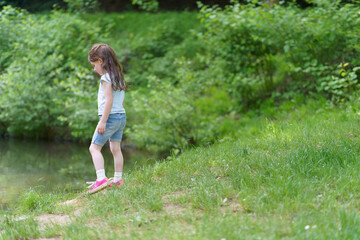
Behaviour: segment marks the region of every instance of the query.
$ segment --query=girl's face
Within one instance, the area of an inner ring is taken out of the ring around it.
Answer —
[[[105,74],[105,70],[103,69],[101,65],[102,63],[102,59],[100,59],[94,62],[90,62],[92,66],[93,64],[94,68],[94,72],[95,71],[100,75],[101,75]]]

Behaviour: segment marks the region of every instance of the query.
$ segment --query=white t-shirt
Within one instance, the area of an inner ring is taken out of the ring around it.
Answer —
[[[125,110],[123,106],[123,103],[125,95],[125,91],[123,90],[118,90],[116,91],[112,90],[113,96],[113,103],[110,114],[119,113],[125,113]],[[105,103],[105,98],[104,91],[102,85],[102,81],[104,81],[112,85],[110,77],[108,73],[105,73],[105,74],[101,76],[98,94],[98,114],[101,115],[103,114]]]

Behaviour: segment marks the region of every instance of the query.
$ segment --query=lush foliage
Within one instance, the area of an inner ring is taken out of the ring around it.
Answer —
[[[172,149],[183,149],[190,145],[205,145],[220,139],[235,135],[233,129],[238,127],[246,111],[257,109],[271,116],[276,111],[268,110],[281,101],[305,97],[324,98],[336,102],[349,99],[359,88],[360,47],[359,43],[360,25],[359,8],[354,5],[321,4],[317,6],[303,10],[294,5],[282,6],[257,6],[234,3],[224,9],[202,6],[199,14],[190,12],[175,13],[83,14],[69,14],[57,11],[42,16],[32,15],[6,6],[1,13],[0,80],[0,131],[18,135],[76,138],[82,140],[89,139],[96,123],[96,96],[97,80],[86,60],[87,52],[92,43],[102,41],[110,44],[117,52],[126,72],[126,79],[131,86],[126,98],[126,109],[128,114],[127,137],[139,146],[158,151],[168,151]]]
[[[98,9],[99,8],[99,4],[97,0],[64,0],[65,3],[67,3],[68,11],[72,12],[81,13],[88,12],[92,12]]]
[[[132,0],[132,3],[137,5],[142,9],[148,11],[154,11],[158,9],[158,5],[159,5],[158,1],[154,0]]]
[[[250,109],[263,109],[285,99],[292,99],[300,95],[315,97],[324,97],[335,102],[346,99],[358,90],[359,60],[360,47],[359,43],[360,29],[359,8],[349,5],[341,7],[331,4],[305,10],[294,7],[255,7],[251,5],[234,4],[225,9],[202,7],[200,14],[201,27],[193,30],[191,35],[175,46],[177,35],[167,31],[168,35],[161,38],[172,42],[170,49],[165,46],[158,49],[159,44],[152,45],[148,42],[140,48],[142,52],[151,53],[136,58],[136,65],[141,69],[128,73],[137,85],[147,84],[151,90],[145,92],[141,89],[131,92],[134,109],[145,121],[134,122],[131,137],[145,146],[166,151],[169,147],[182,148],[190,144],[205,144],[229,135],[238,125],[237,118],[241,117],[241,113]]]
[[[335,99],[343,98],[356,89],[358,69],[360,65],[359,56],[360,51],[358,39],[360,34],[358,9],[351,5],[340,8],[332,6],[325,8],[314,8],[303,10],[293,7],[253,8],[249,6],[236,5],[225,10],[203,7],[201,19],[206,28],[205,34],[201,36],[209,47],[211,64],[217,69],[216,73],[221,75],[232,90],[232,95],[240,106],[247,107],[257,104],[259,99],[263,99],[267,96],[276,95],[287,98],[292,98],[295,93],[305,93],[322,94]],[[338,74],[339,70],[347,72],[343,75]]]
[[[37,18],[24,12],[5,6],[1,14],[1,29],[5,29],[3,36],[6,40],[7,48],[2,50],[1,69],[2,68],[0,92],[1,111],[0,116],[1,122],[7,126],[7,131],[11,134],[18,135],[58,137],[67,137],[69,130],[75,138],[92,135],[88,123],[96,124],[96,116],[88,106],[91,105],[96,110],[93,99],[97,97],[93,87],[97,85],[90,70],[87,66],[87,52],[92,43],[100,40],[106,30],[95,25],[87,23],[75,16],[55,12],[49,16]]]

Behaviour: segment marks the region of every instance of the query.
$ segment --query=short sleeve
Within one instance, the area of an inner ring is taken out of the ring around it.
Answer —
[[[110,77],[108,73],[107,73],[103,75],[102,75],[100,80],[103,81],[107,82],[107,83],[111,84],[111,80]]]

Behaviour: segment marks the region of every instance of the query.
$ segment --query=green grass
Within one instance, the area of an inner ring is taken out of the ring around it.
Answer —
[[[285,103],[268,118],[255,116],[245,125],[239,120],[236,139],[224,140],[212,146],[189,149],[181,154],[159,162],[152,166],[141,168],[133,171],[125,177],[126,185],[120,189],[110,190],[103,194],[92,195],[81,201],[82,213],[74,217],[71,222],[63,226],[51,225],[44,230],[33,218],[40,213],[49,212],[48,208],[37,205],[23,198],[18,207],[12,210],[12,214],[20,215],[30,212],[30,219],[23,221],[14,221],[10,216],[1,221],[0,230],[4,230],[2,237],[8,239],[62,236],[66,239],[117,239],[119,235],[132,239],[303,239],[358,239],[360,235],[359,225],[360,187],[360,132],[358,111],[360,104],[356,101],[336,107],[325,102],[310,101],[306,104],[297,104]],[[42,197],[32,193],[32,198],[40,198],[37,202],[53,203],[60,198],[46,196]],[[76,208],[56,208],[56,213],[71,214]],[[62,196],[69,199],[73,197],[69,195]],[[95,226],[100,223],[101,228]]]

